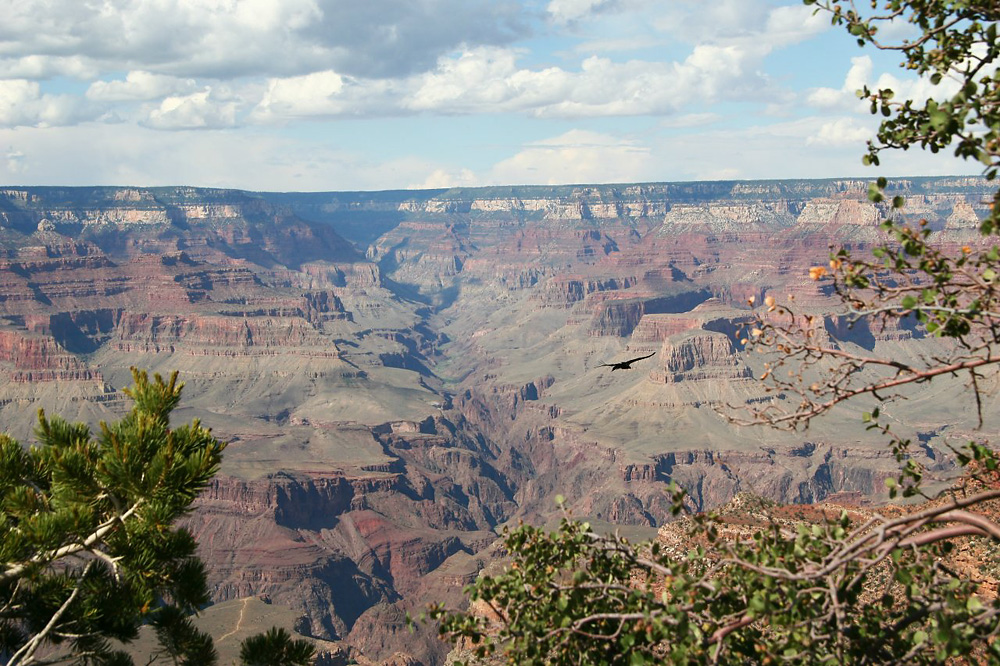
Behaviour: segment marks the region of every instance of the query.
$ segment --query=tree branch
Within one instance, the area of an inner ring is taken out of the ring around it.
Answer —
[[[46,639],[78,596],[88,573],[93,564],[92,560],[86,565],[70,595],[53,615],[43,629],[36,634],[17,651],[13,655],[6,666],[23,666],[33,663],[33,655]]]
[[[144,500],[139,499],[123,514],[114,516],[97,527],[94,532],[80,542],[69,544],[57,549],[37,554],[26,561],[8,566],[0,575],[0,585],[19,577],[29,568],[35,565],[51,562],[70,555],[85,551],[90,551],[108,535],[117,525],[122,524],[135,513]]]

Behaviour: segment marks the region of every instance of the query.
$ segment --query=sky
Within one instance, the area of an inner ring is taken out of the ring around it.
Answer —
[[[0,0],[0,185],[187,185],[271,191],[348,191],[502,185],[941,175],[979,173],[978,165],[913,150],[885,157],[879,170],[861,165],[865,142],[878,123],[854,92],[864,84],[891,87],[899,95],[927,98],[932,87],[900,68],[898,55],[860,48],[849,35],[795,0]]]

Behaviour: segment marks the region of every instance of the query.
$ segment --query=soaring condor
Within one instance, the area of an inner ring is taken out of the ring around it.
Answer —
[[[626,370],[631,369],[631,365],[637,361],[649,358],[657,353],[655,351],[648,355],[634,358],[621,362],[610,364],[603,363],[599,367],[610,367],[614,371],[619,369]]]

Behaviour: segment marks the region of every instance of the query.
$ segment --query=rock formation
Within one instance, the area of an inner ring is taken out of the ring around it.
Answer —
[[[876,330],[848,324],[826,288],[807,279],[808,266],[826,262],[828,245],[846,243],[859,252],[879,237],[878,224],[889,211],[866,201],[866,181],[833,180],[495,188],[373,193],[266,194],[192,188],[0,188],[0,418],[4,430],[28,440],[37,408],[93,423],[123,413],[130,366],[180,373],[186,384],[180,419],[200,418],[229,443],[222,471],[187,524],[197,535],[218,603],[263,595],[297,614],[296,630],[331,642],[330,655],[439,664],[447,649],[428,631],[409,634],[404,617],[430,599],[459,601],[462,589],[490,559],[499,526],[513,519],[543,521],[555,514],[554,495],[563,494],[573,513],[607,523],[658,527],[671,517],[664,489],[672,479],[687,487],[697,507],[720,506],[744,490],[787,502],[814,502],[836,493],[878,494],[897,463],[862,428],[819,422],[804,436],[734,428],[716,412],[726,406],[770,399],[756,382],[763,365],[742,351],[740,330],[751,321],[747,298],[788,298],[825,319],[824,333],[839,344],[906,354],[925,342],[907,326]],[[925,218],[957,247],[975,240],[975,224],[990,188],[981,179],[895,180],[889,188],[910,201],[905,214]],[[948,385],[933,395],[918,394],[895,409],[924,441],[945,435],[934,415],[948,399]],[[611,372],[600,364],[656,352],[628,372]],[[958,418],[949,430],[960,434],[971,422]]]

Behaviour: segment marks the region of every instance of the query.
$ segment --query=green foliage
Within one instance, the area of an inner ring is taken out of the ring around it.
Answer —
[[[288,632],[281,628],[273,627],[267,632],[248,638],[241,643],[240,655],[242,666],[306,666],[311,663],[315,652],[314,646],[306,640],[293,640]]]
[[[224,445],[197,422],[171,429],[168,418],[182,395],[175,372],[167,381],[133,370],[134,386],[127,392],[135,402],[131,411],[116,424],[101,423],[96,438],[84,424],[72,424],[40,412],[36,434],[38,445],[26,448],[7,436],[0,437],[0,652],[9,664],[52,663],[56,658],[83,664],[130,664],[132,660],[112,643],[131,641],[142,624],[153,625],[165,654],[177,664],[212,664],[216,658],[211,638],[195,630],[187,616],[209,601],[203,566],[195,554],[196,544],[189,532],[172,524],[189,511],[193,500],[218,470]]]
[[[870,141],[864,164],[879,165],[879,153],[886,149],[908,149],[914,146],[936,153],[953,145],[955,156],[980,162],[988,179],[994,179],[1000,166],[1000,72],[997,68],[1000,46],[997,36],[1000,9],[995,0],[870,0],[870,14],[861,12],[852,0],[803,0],[807,4],[829,11],[833,24],[845,27],[862,46],[871,45],[884,50],[899,51],[904,57],[902,67],[926,77],[940,92],[929,100],[899,100],[891,89],[870,90],[866,87],[858,92],[859,97],[869,101],[871,112],[884,117],[875,141]],[[883,27],[892,23],[897,28],[907,22],[917,33],[913,39],[892,43],[882,42]],[[994,198],[994,211],[983,222],[983,231],[990,234],[1000,229],[1000,199]]]
[[[671,552],[658,543],[634,545],[621,538],[594,534],[587,524],[565,518],[555,533],[523,525],[505,534],[504,544],[512,560],[501,574],[482,577],[465,591],[481,611],[463,614],[432,605],[429,617],[439,621],[442,635],[471,645],[472,663],[495,659],[510,664],[689,664],[722,663],[762,664],[793,663],[934,664],[975,651],[999,664],[1000,654],[993,642],[1000,605],[975,597],[976,582],[957,578],[941,560],[949,545],[907,548],[898,525],[888,525],[892,538],[883,541],[870,526],[853,525],[846,514],[821,524],[792,527],[773,521],[740,538],[722,539],[717,515],[687,517],[686,532],[691,548],[687,553]]]
[[[469,659],[516,664],[738,663],[743,664],[877,664],[1000,663],[1000,601],[978,594],[979,582],[951,564],[957,538],[984,537],[1000,542],[1000,525],[994,518],[1000,494],[1000,457],[986,442],[971,442],[951,453],[965,473],[959,483],[932,497],[924,489],[929,473],[910,453],[910,439],[894,434],[878,406],[862,416],[869,431],[886,439],[901,471],[885,483],[891,496],[924,497],[926,504],[853,521],[848,513],[810,523],[768,517],[743,530],[711,514],[685,518],[686,554],[655,543],[640,545],[593,533],[587,524],[565,518],[554,534],[525,525],[503,535],[510,562],[498,575],[482,576],[466,590],[475,612],[455,612],[436,605],[429,610],[444,636],[471,650]],[[777,400],[744,408],[751,416],[732,422],[798,429],[842,402],[870,395],[883,404],[901,396],[903,387],[923,384],[941,376],[965,376],[983,418],[980,384],[1000,361],[1000,252],[994,239],[1000,230],[1000,192],[981,226],[982,242],[961,248],[939,245],[925,221],[913,226],[891,219],[882,226],[889,240],[860,259],[844,248],[833,253],[829,267],[812,267],[812,279],[831,279],[850,325],[864,320],[875,329],[893,319],[913,321],[935,345],[933,352],[903,361],[830,343],[821,332],[822,318],[768,297],[756,323],[745,334],[746,349],[770,355],[763,379]],[[935,153],[952,145],[957,156],[982,162],[987,179],[995,178],[1000,164],[1000,44],[996,38],[1000,7],[995,0],[803,0],[823,11],[864,45],[901,52],[904,65],[947,91],[928,101],[898,100],[892,90],[858,91],[884,119],[863,161],[877,166],[881,150],[917,146]],[[887,23],[909,23],[917,33],[913,39],[890,45],[881,41]],[[887,199],[888,182],[881,178],[871,185],[868,198],[879,204]],[[675,512],[683,506],[683,492],[673,491]],[[892,195],[891,210],[904,209],[904,199]]]

